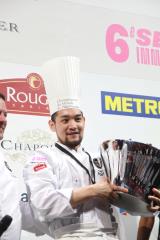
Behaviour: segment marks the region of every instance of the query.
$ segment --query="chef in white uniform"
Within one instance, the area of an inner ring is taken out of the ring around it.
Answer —
[[[17,179],[13,176],[11,171],[8,166],[4,155],[0,152],[0,235],[1,235],[0,239],[3,240],[19,240],[20,238],[21,226],[21,215],[20,211],[19,202],[20,196],[17,187],[18,186]],[[0,93],[0,140],[2,140],[3,136],[7,123],[7,111],[5,103],[5,99],[4,95]],[[6,217],[6,215],[10,217],[9,220]],[[2,231],[5,230],[4,232]]]
[[[103,164],[100,158],[93,158],[82,148],[81,143],[83,136],[85,121],[84,115],[80,109],[79,98],[79,59],[72,57],[63,57],[48,61],[43,67],[43,74],[46,91],[50,106],[51,118],[49,122],[50,129],[56,133],[57,137],[57,141],[55,145],[55,149],[35,152],[28,161],[24,169],[24,179],[27,187],[33,213],[38,227],[45,233],[56,239],[104,239],[108,240],[119,239],[124,240],[120,236],[116,221],[113,215],[113,211],[108,200],[118,197],[117,191],[122,191],[126,192],[126,189],[122,188],[110,183],[106,177]]]

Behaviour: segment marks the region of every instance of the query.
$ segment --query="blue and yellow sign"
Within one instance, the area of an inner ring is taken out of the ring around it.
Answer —
[[[139,95],[126,94],[122,93],[110,92],[101,91],[101,95],[102,113],[105,114],[123,115],[128,116],[132,116],[150,118],[160,118],[160,99],[159,97],[155,97]]]

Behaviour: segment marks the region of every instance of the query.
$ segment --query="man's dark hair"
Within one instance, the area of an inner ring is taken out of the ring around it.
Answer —
[[[53,113],[51,116],[51,120],[54,121],[56,120],[57,112]],[[83,112],[81,111],[82,116],[83,116]]]
[[[5,102],[5,97],[3,93],[0,92],[0,99],[3,99]]]
[[[57,112],[53,113],[51,116],[51,120],[54,121],[55,121],[57,114]]]

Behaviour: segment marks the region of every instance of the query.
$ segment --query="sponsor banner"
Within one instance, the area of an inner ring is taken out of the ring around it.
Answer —
[[[127,62],[127,61],[132,59],[133,63],[138,64],[149,65],[157,67],[160,67],[160,29],[157,25],[157,28],[152,29],[152,28],[145,25],[142,27],[135,26],[134,24],[129,26],[125,25],[126,24],[113,23],[108,26],[106,32],[106,46],[107,54],[112,60],[116,62],[121,63]]]
[[[157,133],[160,129],[160,96],[159,92],[160,84],[158,81],[145,81],[145,79],[135,79],[119,77],[115,77],[107,75],[89,74],[84,73],[81,78],[82,90],[82,109],[86,117],[86,125],[84,142],[92,151],[96,151],[98,144],[106,139],[124,139],[128,140],[130,139],[141,142],[150,143],[160,149],[159,137]],[[88,89],[90,89],[90,93],[88,96]]]
[[[47,101],[47,99],[44,86],[43,81],[41,77],[38,73],[30,73],[25,77],[27,78],[18,78],[4,79],[0,79],[0,87],[1,91],[6,97],[6,103],[8,111],[8,112],[18,114],[27,114],[43,116],[48,116],[49,114],[49,107]]]
[[[4,32],[9,31],[11,33],[19,33],[19,28],[17,24],[15,23],[10,22],[6,21],[0,19],[0,31],[6,31]]]
[[[0,142],[0,150],[2,150],[8,158],[12,169],[20,176],[22,175],[22,169],[24,164],[28,157],[28,154],[33,151],[49,148],[53,149],[55,138],[55,134],[50,131],[48,126],[49,114],[48,104],[42,77],[39,72],[39,68],[37,67],[24,65],[20,64],[4,63],[0,63],[0,91],[3,92],[6,98],[6,103],[8,111],[7,122],[8,123],[5,131],[4,138]]]
[[[138,117],[155,118],[160,118],[160,99],[159,97],[155,97],[138,95],[119,93],[113,92],[106,92],[102,91],[101,94],[102,113],[105,114],[112,114],[116,115],[133,116]]]
[[[28,151],[36,151],[38,150],[50,148],[51,150],[54,146],[54,144],[52,143],[45,143],[45,141],[43,141],[43,143],[36,141],[38,143],[30,142],[29,140],[27,141],[26,142],[24,138],[23,140],[14,142],[14,141],[10,139],[6,139],[4,138],[0,143],[0,148],[1,146],[2,150],[7,151],[11,151],[11,152],[15,151],[19,152]],[[40,131],[41,133],[42,135],[42,131]]]
[[[82,73],[80,77],[81,81],[81,107],[86,119],[85,137],[83,143],[89,151],[96,151],[98,144],[106,138],[130,139],[154,144],[154,146],[159,147],[159,140],[156,134],[160,129],[159,119],[160,111],[160,97],[159,92],[160,86],[159,82],[150,80],[118,77],[114,77],[109,75],[103,75]],[[45,93],[42,79],[40,73],[40,69],[37,67],[16,64],[0,63],[1,70],[0,77],[0,86],[6,96],[7,102],[7,106],[9,110],[8,119],[8,125],[5,131],[5,135],[0,145],[1,149],[10,155],[16,152],[20,155],[24,153],[44,148],[53,148],[56,137],[54,133],[49,130],[48,123],[49,118],[47,100]],[[92,142],[89,138],[94,135]],[[101,100],[101,92],[104,93]],[[88,96],[88,89],[90,89],[90,93]],[[129,130],[125,129],[127,125]],[[40,106],[40,112],[38,110]],[[24,108],[26,112],[24,113]]]

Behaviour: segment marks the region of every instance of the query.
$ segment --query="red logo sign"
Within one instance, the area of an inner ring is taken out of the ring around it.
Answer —
[[[5,95],[6,99],[6,104],[8,111],[8,112],[18,114],[27,114],[43,116],[49,116],[49,108],[48,104],[45,90],[44,86],[43,81],[40,75],[36,73],[32,73],[27,76],[27,78],[6,79],[0,80],[0,91]]]

